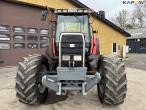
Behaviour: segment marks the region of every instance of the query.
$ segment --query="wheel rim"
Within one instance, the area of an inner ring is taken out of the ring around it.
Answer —
[[[101,75],[101,79],[99,83],[99,85],[100,93],[103,94],[104,92],[104,81],[103,83],[104,80],[103,73],[101,69],[100,68],[99,72]]]
[[[45,92],[46,88],[46,87],[41,84],[39,84],[38,87],[39,91],[41,94]]]
[[[38,88],[40,93],[43,94],[45,92],[46,88],[47,87],[43,86],[41,80],[40,80],[38,84]],[[45,66],[43,64],[39,73],[40,75],[40,79],[42,79],[42,77],[45,73],[47,70]]]

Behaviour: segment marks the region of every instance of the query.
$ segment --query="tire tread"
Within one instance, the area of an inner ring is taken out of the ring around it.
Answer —
[[[103,75],[105,79],[104,82],[105,83],[104,87],[105,87],[104,92],[101,97],[101,94],[99,84],[98,85],[98,93],[99,91],[98,95],[100,99],[101,102],[109,105],[114,105],[119,104],[123,102],[124,102],[125,96],[126,98],[127,86],[127,81],[126,77],[125,66],[121,59],[117,57],[103,57],[103,63],[101,63],[101,71],[103,71],[104,75]]]
[[[41,103],[40,95],[39,97],[38,95],[38,90],[39,92],[37,84],[38,80],[38,73],[41,68],[42,63],[43,61],[42,62],[42,57],[41,55],[37,55],[33,54],[34,55],[28,55],[27,57],[23,57],[22,61],[20,62],[19,63],[19,64],[16,77],[16,94],[20,102],[22,102],[28,104],[37,104]]]

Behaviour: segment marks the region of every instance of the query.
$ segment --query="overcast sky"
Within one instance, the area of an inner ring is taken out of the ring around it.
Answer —
[[[129,11],[130,13],[133,9],[133,5],[129,4],[123,4],[122,1],[124,0],[78,0],[80,1],[91,8],[92,9],[96,10],[97,12],[101,10],[105,11],[106,17],[106,18],[110,19],[115,17],[118,13],[120,10],[125,9]]]

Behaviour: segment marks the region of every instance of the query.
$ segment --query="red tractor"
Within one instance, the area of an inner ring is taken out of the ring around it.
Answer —
[[[127,84],[125,68],[124,64],[121,58],[114,56],[104,56],[100,55],[99,48],[99,43],[97,38],[93,35],[95,32],[91,27],[89,22],[89,18],[92,13],[90,9],[56,9],[54,12],[56,16],[55,29],[54,26],[49,26],[50,31],[49,34],[48,46],[46,50],[46,54],[44,55],[33,54],[23,58],[19,63],[16,79],[16,94],[19,100],[20,101],[27,104],[40,104],[47,96],[49,90],[53,90],[58,95],[66,95],[70,91],[77,91],[83,95],[87,95],[88,91],[96,85],[97,86],[98,96],[101,102],[105,104],[114,105],[119,104],[123,102],[126,96],[127,88]],[[42,19],[46,18],[46,11],[42,15]],[[54,25],[51,22],[50,25]]]

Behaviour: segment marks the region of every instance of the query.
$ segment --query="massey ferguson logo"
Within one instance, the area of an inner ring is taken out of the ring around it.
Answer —
[[[123,4],[144,4],[146,1],[134,0],[132,1],[123,1]]]

